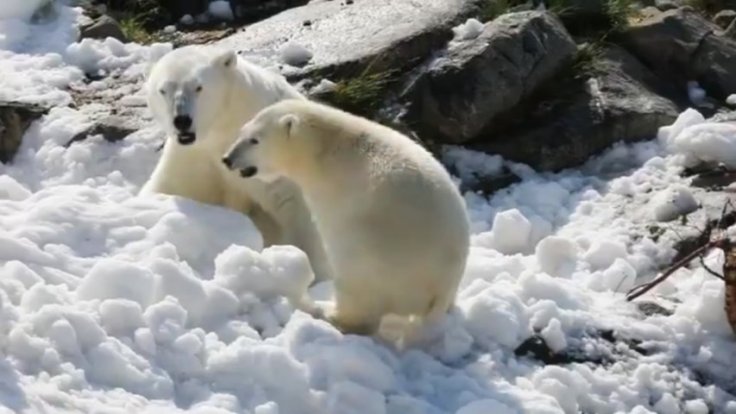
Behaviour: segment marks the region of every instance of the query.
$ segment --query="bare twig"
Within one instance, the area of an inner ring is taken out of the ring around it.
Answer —
[[[655,287],[671,276],[677,270],[683,267],[696,257],[708,249],[712,247],[712,243],[708,243],[696,249],[681,259],[652,281],[644,284],[639,285],[630,290],[627,296],[627,301],[631,301],[641,296]]]
[[[714,276],[720,279],[725,281],[724,277],[713,270],[708,266],[706,264],[704,260],[705,255],[705,251],[704,253],[700,255],[700,263],[703,268],[709,273]]]

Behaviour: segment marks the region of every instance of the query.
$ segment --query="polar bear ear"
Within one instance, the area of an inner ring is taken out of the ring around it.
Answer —
[[[237,54],[232,50],[228,50],[218,55],[214,60],[214,65],[227,68],[231,68],[235,67],[235,63],[237,58]]]
[[[281,117],[278,123],[286,130],[287,136],[291,136],[299,123],[299,118],[294,114],[288,114]]]

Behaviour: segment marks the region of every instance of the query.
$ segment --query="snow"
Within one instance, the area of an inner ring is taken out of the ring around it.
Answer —
[[[208,7],[208,11],[209,15],[218,20],[230,21],[234,19],[233,11],[232,11],[229,0],[217,0],[210,2]]]
[[[470,40],[477,38],[483,31],[485,27],[483,23],[478,20],[474,18],[470,18],[463,23],[457,26],[452,29],[454,36],[453,40],[459,41]]]
[[[488,197],[471,192],[464,193],[473,230],[472,247],[454,310],[439,325],[430,328],[421,347],[399,353],[368,337],[342,334],[329,324],[294,310],[293,303],[313,278],[303,253],[289,245],[262,249],[262,240],[248,217],[220,208],[169,196],[136,197],[158,159],[161,132],[140,112],[141,129],[115,144],[94,136],[66,147],[69,140],[117,104],[132,111],[142,100],[140,84],[149,65],[172,47],[165,44],[146,46],[91,39],[74,44],[73,27],[80,11],[58,5],[55,20],[30,24],[26,18],[12,18],[19,29],[9,36],[0,23],[0,96],[53,107],[28,130],[14,162],[0,168],[0,401],[10,412],[274,413],[603,413],[736,413],[733,362],[736,358],[735,338],[723,312],[724,286],[696,261],[642,298],[673,310],[672,315],[645,316],[623,298],[627,290],[654,277],[675,255],[674,244],[690,230],[686,227],[652,236],[649,227],[662,215],[682,214],[708,201],[706,192],[689,186],[681,171],[698,160],[727,163],[735,159],[733,125],[711,123],[691,109],[649,142],[615,146],[579,168],[554,174],[538,173],[525,166],[455,147],[447,148],[442,158],[465,183],[511,171],[522,180]],[[581,357],[584,361],[548,365],[513,351],[535,333],[555,352]],[[311,287],[310,296],[324,301],[332,292],[331,281]],[[723,254],[714,250],[704,261],[711,269],[723,267]],[[96,94],[98,101],[69,106],[76,98],[73,92]],[[85,72],[107,75],[98,81],[85,82]],[[613,332],[614,342],[603,339],[600,332]]]
[[[297,43],[289,42],[280,48],[280,61],[289,65],[298,67],[306,65],[313,57],[313,53],[305,47]]]
[[[703,103],[706,97],[706,90],[702,89],[697,81],[687,81],[687,91],[690,102],[695,105],[699,105]]]
[[[736,94],[731,94],[726,98],[726,102],[727,104],[732,106],[736,105]]]
[[[736,124],[730,123],[719,123],[707,122],[702,115],[693,109],[688,109],[681,114],[674,124],[661,130],[658,138],[670,151],[683,157],[683,162],[687,165],[693,165],[699,162],[713,162],[722,163],[730,167],[736,166]]]

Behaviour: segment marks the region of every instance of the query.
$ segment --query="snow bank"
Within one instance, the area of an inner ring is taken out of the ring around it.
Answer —
[[[478,20],[474,18],[470,18],[465,22],[457,26],[452,29],[454,36],[453,40],[459,41],[475,39],[482,33],[485,27],[483,23]]]
[[[673,125],[660,129],[659,140],[673,153],[678,154],[683,158],[686,165],[691,166],[699,162],[713,162],[722,163],[731,168],[736,167],[736,125],[732,123],[723,123],[707,122],[701,114],[693,109],[688,109],[680,115]]]
[[[687,111],[654,142],[617,146],[579,169],[542,175],[497,157],[451,148],[444,157],[464,182],[511,170],[523,180],[488,197],[472,193],[464,194],[474,233],[467,267],[453,312],[426,332],[424,346],[399,354],[371,338],[349,335],[293,309],[290,303],[313,279],[302,251],[284,246],[261,249],[261,239],[249,219],[238,213],[173,197],[136,197],[159,157],[160,132],[150,125],[114,144],[93,137],[66,147],[72,136],[85,129],[121,95],[135,102],[144,69],[171,46],[123,45],[110,40],[73,43],[62,35],[45,45],[40,39],[69,30],[73,10],[59,7],[58,20],[30,28],[19,42],[0,52],[0,95],[57,105],[30,129],[13,164],[0,166],[0,347],[4,362],[0,369],[0,405],[15,411],[39,411],[177,413],[421,413],[734,412],[734,340],[722,309],[724,286],[696,263],[680,271],[646,298],[664,303],[674,314],[645,316],[624,300],[624,291],[654,276],[673,256],[677,236],[668,231],[655,237],[646,229],[655,216],[700,203],[703,192],[688,188],[681,168],[694,160],[728,157],[732,137],[722,124],[707,123],[693,111]],[[590,362],[549,365],[513,352],[533,335],[541,337],[552,351]],[[102,101],[70,108],[69,86],[101,93]],[[322,299],[331,295],[331,282],[310,288],[311,296]],[[84,72],[109,75],[98,81],[83,83]],[[724,258],[714,252],[705,261],[717,269]]]

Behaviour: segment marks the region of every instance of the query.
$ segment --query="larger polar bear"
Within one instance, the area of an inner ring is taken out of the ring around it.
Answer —
[[[412,332],[404,329],[421,326],[422,322],[432,321],[445,314],[453,303],[466,263],[469,247],[469,223],[464,201],[444,167],[425,149],[400,133],[371,121],[318,103],[301,100],[284,100],[265,109],[243,127],[239,139],[224,156],[223,163],[247,177],[287,176],[299,185],[315,218],[334,270],[335,286],[334,309],[323,309],[306,305],[303,309],[319,317],[324,316],[346,333],[381,333],[383,326],[403,326],[400,340]],[[391,322],[400,319],[420,322],[408,325],[382,324],[386,315]]]
[[[277,244],[291,244],[304,251],[309,258],[317,280],[332,278],[324,248],[299,188],[287,178],[271,182],[252,180],[245,184],[238,176],[225,168],[220,161],[223,153],[235,140],[240,127],[264,107],[285,98],[306,99],[281,76],[246,61],[233,52],[202,46],[186,46],[170,52],[153,65],[145,85],[148,104],[158,124],[165,130],[167,138],[162,155],[150,178],[141,190],[141,194],[160,193],[180,196],[206,203],[221,206],[247,214],[261,232],[265,247]]]

